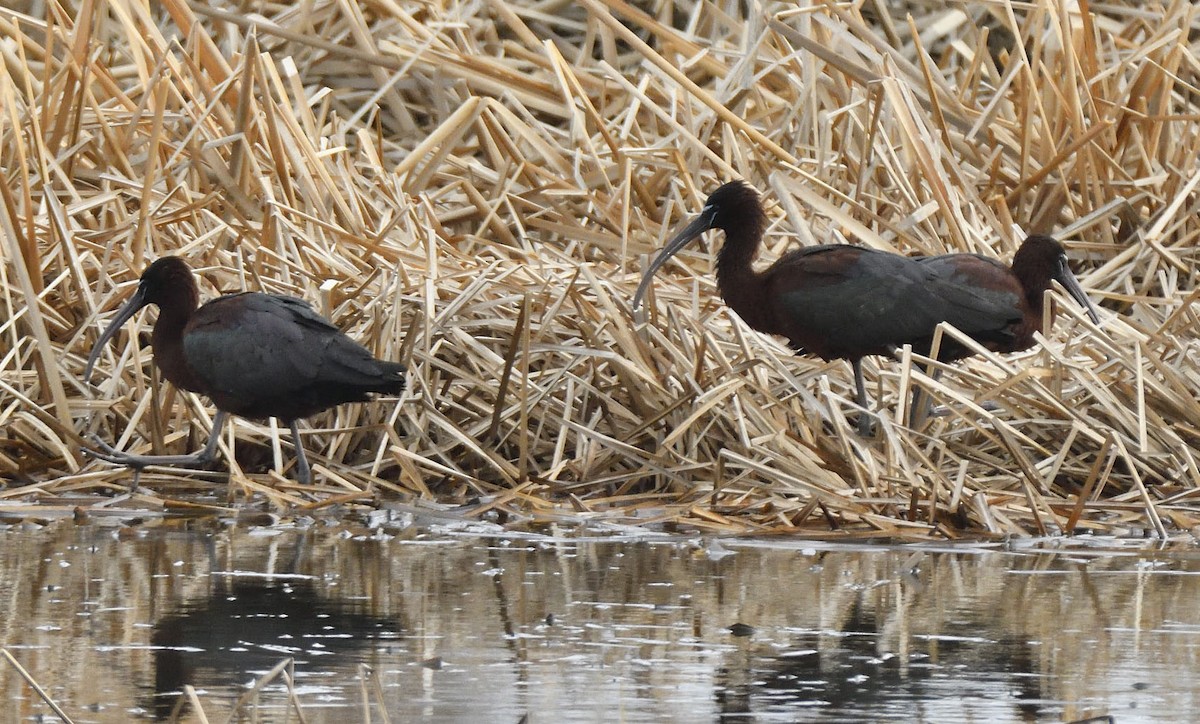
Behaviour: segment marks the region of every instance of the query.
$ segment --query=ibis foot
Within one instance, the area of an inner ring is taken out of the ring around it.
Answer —
[[[217,444],[221,430],[228,415],[224,410],[218,410],[213,422],[209,439],[203,449],[196,453],[185,455],[136,455],[119,451],[106,443],[96,434],[89,435],[91,441],[98,449],[84,447],[82,451],[84,455],[118,465],[126,466],[138,471],[148,466],[186,466],[201,467],[215,461]]]
[[[933,417],[944,417],[951,414],[951,410],[950,406],[938,405],[932,407],[929,414]],[[979,404],[980,408],[987,412],[992,413],[996,412],[1002,409],[997,402],[988,400]]]
[[[81,452],[87,456],[107,462],[132,468],[139,471],[148,466],[201,466],[212,462],[215,458],[214,451],[207,447],[202,451],[187,455],[138,455],[122,452],[114,448],[95,435],[91,435],[90,439],[95,448],[84,447]]]
[[[856,392],[856,402],[862,410],[858,417],[858,433],[861,437],[868,438],[873,437],[874,415],[867,411],[867,399],[865,385],[861,363],[863,358],[859,357],[851,360]]]
[[[857,431],[860,436],[866,438],[874,437],[875,433],[874,414],[863,412],[858,415]]]

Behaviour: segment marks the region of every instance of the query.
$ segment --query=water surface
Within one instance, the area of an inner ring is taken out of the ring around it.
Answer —
[[[588,722],[629,721],[1058,721],[1113,714],[1117,721],[1188,721],[1200,707],[1195,673],[1200,659],[1200,556],[1190,544],[1165,551],[1128,548],[1110,540],[1062,551],[929,547],[844,547],[793,542],[611,537],[593,534],[509,538],[450,528],[359,536],[315,524],[307,529],[173,526],[109,527],[61,524],[12,526],[0,533],[0,592],[4,606],[0,642],[77,722],[166,719],[189,684],[210,721],[224,720],[241,696],[262,721],[285,721],[290,698],[281,679],[250,695],[247,687],[278,663],[291,657],[294,695],[309,722],[361,721],[385,708],[393,721]],[[35,721],[51,712],[9,664],[0,661],[0,690],[15,721]],[[200,721],[194,708],[183,708],[182,720]]]

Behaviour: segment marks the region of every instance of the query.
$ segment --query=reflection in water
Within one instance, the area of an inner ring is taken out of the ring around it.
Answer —
[[[361,721],[385,709],[394,721],[759,721],[1044,721],[1114,713],[1121,722],[1140,717],[1185,721],[1198,706],[1195,672],[1200,656],[1200,565],[1195,551],[1014,553],[816,546],[746,541],[722,542],[733,555],[714,555],[694,542],[470,537],[452,532],[357,539],[319,531],[219,529],[209,533],[149,531],[119,540],[98,528],[57,526],[0,533],[0,585],[8,615],[0,618],[0,640],[65,709],[101,721],[152,720],[174,704],[174,697],[148,697],[145,691],[175,692],[185,680],[204,690],[199,697],[209,720],[223,719],[248,682],[286,657],[294,657],[298,696],[309,721]],[[15,719],[30,719],[48,711],[18,678],[0,669],[0,695],[15,705]],[[260,721],[286,720],[288,701],[278,688],[262,695]],[[362,663],[375,673],[370,688],[360,681]],[[745,624],[747,637],[730,633],[734,623]]]
[[[241,684],[246,672],[264,674],[284,658],[292,657],[300,670],[311,664],[318,668],[346,670],[363,661],[363,654],[380,648],[382,640],[397,638],[401,627],[395,622],[359,613],[363,602],[319,596],[312,580],[247,579],[218,575],[212,595],[207,599],[188,602],[177,612],[157,620],[150,639],[154,647],[154,709],[160,718],[167,718],[176,708],[185,683],[203,689]]]
[[[874,613],[855,602],[842,630],[832,634],[838,642],[829,646],[830,632],[799,633],[789,639],[787,653],[741,649],[727,658],[717,673],[717,700],[722,721],[742,721],[747,714],[808,712],[811,719],[841,718],[850,710],[858,720],[887,719],[903,709],[899,704],[910,703],[913,711],[920,711],[921,703],[952,699],[978,701],[965,710],[986,721],[1038,721],[1043,712],[1042,678],[1034,672],[1029,642],[1011,638],[993,641],[977,636],[982,627],[964,626],[961,635],[946,634],[936,639],[918,639],[906,657],[881,650],[881,633]],[[955,673],[965,671],[985,674],[965,677]]]

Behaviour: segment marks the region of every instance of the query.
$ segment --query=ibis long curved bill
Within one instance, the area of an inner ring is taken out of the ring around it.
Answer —
[[[105,346],[120,330],[122,326],[140,310],[148,304],[146,291],[144,283],[140,283],[129,300],[118,310],[110,324],[100,336],[93,347],[86,364],[83,377],[86,382],[90,382],[94,366]]]
[[[1060,283],[1068,293],[1084,310],[1093,323],[1099,324],[1099,317],[1090,299],[1068,266],[1066,254],[1058,256],[1056,272],[1051,277]]]
[[[644,272],[633,301],[633,310],[638,309],[655,273],[674,255],[705,232],[713,228],[713,222],[716,216],[714,207],[706,206],[698,216],[693,219],[670,239],[651,262]]]

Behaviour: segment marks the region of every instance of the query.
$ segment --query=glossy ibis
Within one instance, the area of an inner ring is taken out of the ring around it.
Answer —
[[[977,328],[959,328],[985,348],[996,352],[1013,352],[1027,349],[1034,344],[1034,333],[1043,331],[1044,294],[1052,280],[1059,282],[1073,299],[1077,301],[1094,323],[1100,323],[1095,309],[1069,268],[1065,250],[1059,242],[1049,235],[1029,235],[1015,253],[1011,267],[991,258],[971,253],[958,253],[916,258],[917,262],[943,279],[972,290],[977,294],[998,301],[1007,312],[1007,318],[996,317],[993,324]],[[964,358],[972,354],[967,348],[947,338],[942,339],[938,356],[939,360],[950,361]],[[931,337],[913,342],[915,352],[928,356],[932,341]]]
[[[367,400],[370,393],[399,394],[405,386],[404,365],[378,360],[314,311],[307,302],[288,296],[250,292],[221,296],[198,307],[199,294],[191,269],[181,258],[169,256],[156,260],[141,274],[139,286],[95,344],[83,373],[87,380],[103,348],[125,322],[146,305],[156,304],[160,311],[151,336],[153,356],[164,377],[179,388],[208,396],[217,408],[209,440],[202,451],[190,455],[144,456],[122,453],[96,439],[103,451],[88,451],[101,459],[138,468],[148,465],[195,465],[212,461],[223,424],[230,413],[249,418],[277,417],[291,428],[296,452],[296,478],[305,484],[312,480],[296,421],[341,403]]]
[[[1042,295],[1052,279],[1058,279],[1095,322],[1095,311],[1069,269],[1061,246],[1049,237],[1031,236],[1017,253],[1012,270],[998,262],[973,254],[955,254],[915,259],[867,248],[840,244],[822,245],[790,251],[761,273],[752,266],[768,221],[756,191],[745,182],[735,181],[720,186],[709,197],[699,215],[669,240],[645,271],[632,304],[636,310],[655,273],[672,256],[709,229],[722,229],[727,237],[716,259],[717,283],[723,299],[752,329],[785,337],[794,350],[827,359],[847,359],[853,367],[858,404],[866,410],[866,391],[860,362],[865,355],[888,354],[906,343],[927,354],[937,325],[945,321],[997,352],[1026,349],[1042,323]],[[971,353],[947,338],[941,345],[940,360],[960,359]],[[870,421],[865,413],[859,417],[859,433],[870,435]]]

